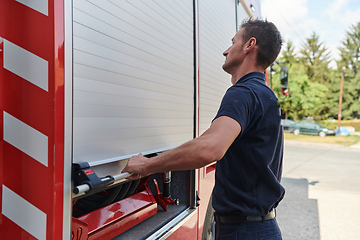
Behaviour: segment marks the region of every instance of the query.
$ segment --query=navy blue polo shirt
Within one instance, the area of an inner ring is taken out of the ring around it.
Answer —
[[[282,171],[283,147],[283,133],[280,124],[280,111],[277,105],[277,99],[274,93],[265,83],[265,74],[258,72],[252,72],[242,77],[236,84],[229,88],[224,96],[215,119],[221,116],[227,116],[232,118],[238,122],[241,126],[241,132],[221,160],[217,162],[215,176],[215,185],[213,191],[213,208],[220,214],[239,214],[247,216],[263,216],[269,213],[272,209],[276,207],[283,197],[285,192],[280,183]]]

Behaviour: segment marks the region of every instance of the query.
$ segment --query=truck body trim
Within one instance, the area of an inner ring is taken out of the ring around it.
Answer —
[[[63,190],[64,188],[63,205],[63,240],[70,240],[72,212],[72,185],[71,178],[72,160],[73,130],[73,87],[73,21],[72,11],[73,1],[71,0],[62,0],[64,5],[64,18],[63,20],[64,28],[64,91],[65,98],[64,100],[64,107],[65,111],[64,116],[64,182]]]
[[[48,1],[46,0],[15,0],[18,2],[23,4],[28,7],[33,9],[47,16],[48,16]]]
[[[4,140],[18,149],[36,160],[40,163],[47,167],[48,165],[48,137],[42,133],[23,122],[4,111],[3,114],[4,126]]]
[[[49,66],[47,61],[19,46],[5,39],[4,40],[4,68],[17,75],[21,77],[48,92],[48,68]],[[37,68],[37,71],[32,70]]]
[[[40,240],[46,240],[46,227],[47,215],[42,211],[26,200],[14,192],[4,185],[2,185],[2,214],[33,236]],[[23,216],[31,216],[31,218],[25,217]]]
[[[152,235],[145,239],[148,240],[160,240],[165,239],[168,237],[184,224],[185,222],[198,212],[197,209],[194,209],[188,208],[185,210],[161,228]]]

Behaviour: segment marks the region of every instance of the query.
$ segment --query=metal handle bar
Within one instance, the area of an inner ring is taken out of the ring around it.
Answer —
[[[87,184],[77,185],[73,190],[73,193],[77,194],[81,194],[86,192],[90,190],[90,186]],[[126,172],[124,173],[123,173],[113,176],[114,180],[117,181],[127,178],[133,175],[132,173]],[[100,179],[102,180],[100,181],[104,181],[109,180],[110,177],[105,177]]]

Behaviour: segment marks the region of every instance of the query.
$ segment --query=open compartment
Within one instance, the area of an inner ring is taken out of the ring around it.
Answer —
[[[89,236],[89,239],[108,239],[116,237],[130,239],[144,239],[155,232],[190,207],[190,193],[191,183],[190,171],[180,171],[169,173],[160,173],[134,180],[122,179],[118,181],[112,181],[96,187],[97,179],[107,179],[112,178],[108,175],[104,177],[96,175],[94,170],[87,164],[81,164],[85,166],[82,170],[77,164],[74,168],[73,175],[84,174],[95,175],[81,182],[77,179],[85,179],[74,176],[74,182],[90,186],[88,191],[74,194],[73,207],[73,232],[76,232],[79,227]]]

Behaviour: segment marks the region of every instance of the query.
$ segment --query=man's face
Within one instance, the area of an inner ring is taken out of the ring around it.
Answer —
[[[233,43],[223,54],[226,58],[224,63],[222,67],[224,71],[225,71],[230,74],[232,74],[242,63],[244,58],[243,45],[244,47],[243,36],[242,38],[244,30],[245,31],[244,27],[237,32],[232,40]]]

